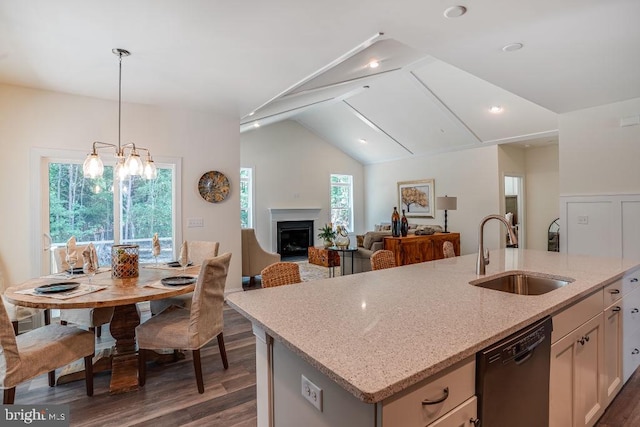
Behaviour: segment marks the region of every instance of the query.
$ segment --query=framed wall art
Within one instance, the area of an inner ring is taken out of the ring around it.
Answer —
[[[402,211],[404,208],[406,217],[423,218],[435,218],[434,179],[419,180],[398,182],[398,205]]]

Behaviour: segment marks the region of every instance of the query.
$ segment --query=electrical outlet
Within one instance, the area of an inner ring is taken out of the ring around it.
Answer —
[[[187,227],[190,228],[204,227],[204,222],[203,218],[189,218],[188,221]]]
[[[320,388],[309,380],[303,375],[301,375],[301,393],[303,397],[307,400],[321,412],[322,412],[322,389]]]
[[[588,225],[588,216],[582,215],[580,216],[578,216],[578,224],[584,225]]]

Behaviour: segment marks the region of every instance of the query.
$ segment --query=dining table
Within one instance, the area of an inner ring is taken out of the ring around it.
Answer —
[[[4,294],[5,300],[20,306],[44,309],[68,309],[114,307],[114,313],[109,326],[110,333],[116,343],[109,351],[108,358],[111,371],[110,394],[118,394],[138,389],[138,359],[135,329],[140,323],[140,313],[136,303],[172,297],[191,292],[195,289],[195,282],[179,286],[167,286],[162,283],[162,279],[181,276],[197,277],[201,268],[198,264],[185,269],[169,267],[165,264],[157,265],[152,264],[148,266],[141,265],[137,277],[115,278],[107,271],[96,274],[90,281],[88,276],[82,275],[69,277],[64,274],[45,276],[28,280],[18,285],[9,287]],[[80,286],[65,296],[65,292],[53,293],[33,291],[37,288],[46,289],[70,282],[74,283],[68,287]]]

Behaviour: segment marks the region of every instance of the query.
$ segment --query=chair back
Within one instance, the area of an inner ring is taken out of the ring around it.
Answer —
[[[226,253],[218,257],[204,260],[202,264],[201,268],[193,294],[190,315],[190,322],[188,332],[190,343],[199,344],[194,347],[198,348],[200,343],[205,343],[220,333],[223,328],[223,314],[224,292],[231,257],[231,253]]]
[[[261,247],[255,233],[255,230],[251,228],[242,228],[241,233],[242,259],[242,276],[247,276],[252,277],[260,274],[261,270],[269,265],[281,261],[280,254],[266,251]]]
[[[66,246],[55,248],[54,253],[54,258],[57,270],[57,272],[62,272],[70,268],[70,267],[66,260]],[[76,248],[76,252],[78,256],[75,268],[83,267],[83,259],[82,252],[86,249],[87,245],[78,245]]]
[[[379,270],[383,269],[396,267],[395,256],[393,252],[389,250],[378,250],[372,254],[370,258],[372,270]]]
[[[261,283],[263,288],[299,283],[302,282],[300,274],[299,265],[293,262],[278,262],[264,268],[261,272]]]
[[[218,256],[219,242],[211,241],[189,241],[188,244],[189,254],[189,258],[191,262],[195,265],[200,265],[205,261],[203,260],[214,258]]]
[[[445,241],[443,244],[443,253],[445,258],[451,258],[456,256],[453,243],[449,241]]]
[[[21,362],[14,331],[13,326],[5,309],[4,304],[3,305],[0,300],[0,345],[1,349],[0,354],[0,387],[5,388],[8,379],[17,375],[20,368],[20,364]]]

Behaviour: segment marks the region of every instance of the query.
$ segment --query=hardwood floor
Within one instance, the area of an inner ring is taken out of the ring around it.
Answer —
[[[205,393],[198,394],[190,351],[186,353],[186,357],[175,363],[161,365],[150,363],[147,369],[146,385],[140,390],[118,395],[109,395],[109,372],[96,374],[94,378],[94,397],[86,397],[84,381],[78,381],[49,388],[46,374],[17,386],[15,404],[69,404],[71,426],[151,426],[155,427],[172,426],[208,426],[251,427],[256,426],[255,342],[250,322],[225,304],[224,315],[224,337],[230,369],[224,370],[215,339],[201,351]],[[113,342],[107,328],[103,328],[103,335],[100,341],[100,347],[110,346]]]
[[[224,313],[225,325],[224,333],[229,365],[228,371],[223,369],[215,339],[201,351],[205,390],[203,395],[197,393],[191,355],[187,353],[186,358],[166,365],[148,364],[146,386],[140,390],[120,395],[108,395],[109,372],[96,374],[94,380],[94,397],[86,397],[84,380],[49,388],[46,374],[18,386],[15,404],[69,404],[71,426],[147,426],[154,427],[195,426],[256,427],[255,344],[250,322],[226,305]],[[640,369],[631,378],[598,422],[596,427],[640,427]],[[108,329],[104,327],[99,346],[104,347],[113,344]]]

